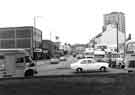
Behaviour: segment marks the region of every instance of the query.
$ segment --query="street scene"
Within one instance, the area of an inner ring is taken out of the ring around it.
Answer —
[[[134,40],[131,39],[131,34],[129,34],[127,38],[126,36],[125,27],[125,14],[121,12],[112,12],[104,15],[104,19],[103,32],[99,33],[90,39],[88,43],[84,44],[78,44],[62,43],[59,36],[55,36],[55,41],[43,39],[43,34],[41,30],[33,26],[18,27],[14,27],[0,28],[0,40],[1,44],[0,49],[0,60],[1,78],[24,77],[44,76],[53,75],[74,75],[78,74],[74,72],[76,72],[83,73],[82,75],[89,74],[94,74],[90,72],[92,71],[95,74],[101,72],[100,74],[121,73],[125,73],[132,72],[135,70],[134,45]],[[34,22],[36,25],[36,17],[34,17]]]
[[[91,71],[86,72],[78,73],[74,70],[73,71],[70,67],[70,63],[71,64],[77,61],[77,59],[72,57],[73,56],[68,56],[67,59],[68,60],[64,62],[62,61],[58,64],[52,64],[48,61],[47,61],[44,63],[43,61],[39,62],[40,66],[39,64],[38,69],[39,74],[38,72],[37,76],[50,75],[73,75],[80,74],[84,75],[83,74],[85,75],[88,74],[86,75],[99,74],[97,73],[102,74],[110,74],[117,73],[115,74],[120,73],[128,73],[128,71],[123,69],[120,69],[110,68],[105,72]]]
[[[135,40],[134,23],[135,19],[134,8],[134,2],[126,0],[125,1],[119,0],[108,0],[110,1],[104,0],[100,1],[96,0],[92,1],[86,0],[46,0],[42,1],[38,0],[20,0],[19,2],[16,0],[11,1],[5,0],[7,1],[0,1],[1,5],[0,8],[1,12],[0,19],[0,95],[100,95],[134,95],[135,83]]]

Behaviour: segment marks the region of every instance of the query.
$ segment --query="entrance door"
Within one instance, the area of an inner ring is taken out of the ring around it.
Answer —
[[[88,69],[91,70],[96,70],[97,68],[97,67],[94,61],[92,60],[88,60]]]

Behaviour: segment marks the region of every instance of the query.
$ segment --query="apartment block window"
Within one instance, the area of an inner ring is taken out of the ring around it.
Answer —
[[[0,45],[1,43],[0,48],[15,48],[15,41],[13,40],[1,40],[0,43]]]
[[[31,40],[29,39],[20,39],[16,40],[16,47],[19,48],[30,48],[31,46]]]
[[[16,38],[26,38],[31,37],[31,31],[33,30],[29,29],[17,29],[16,32]]]
[[[15,34],[14,30],[4,30],[0,31],[0,39],[7,39],[14,38],[14,32]]]

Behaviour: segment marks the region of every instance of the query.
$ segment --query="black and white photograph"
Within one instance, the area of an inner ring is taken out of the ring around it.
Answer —
[[[129,1],[130,0],[0,0],[0,68],[0,95],[135,95],[135,27],[134,29],[135,14],[134,10],[135,8],[135,4],[133,0]]]

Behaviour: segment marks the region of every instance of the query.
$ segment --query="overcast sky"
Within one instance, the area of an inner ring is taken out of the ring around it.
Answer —
[[[65,42],[72,43],[70,44],[79,43],[86,43],[95,35],[101,32],[102,32],[103,20],[103,15],[107,13],[109,13],[113,11],[120,11],[125,13],[126,19],[126,30],[127,34],[130,32],[135,39],[135,11],[135,3],[131,0],[0,0],[0,27],[22,26],[32,25],[33,27],[34,23],[34,16],[36,16],[36,27],[42,30],[43,34],[43,39],[50,39],[50,33],[52,34],[51,39],[54,40],[54,36],[58,36],[60,37],[60,41]]]

